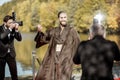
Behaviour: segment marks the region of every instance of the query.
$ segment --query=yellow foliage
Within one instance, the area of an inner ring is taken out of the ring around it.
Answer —
[[[50,27],[55,27],[57,24],[57,13],[62,10],[66,10],[64,11],[68,12],[69,20],[70,18],[71,23],[75,25],[77,29],[82,28],[88,29],[91,24],[92,24],[93,16],[100,11],[106,15],[106,21],[109,26],[107,27],[111,27],[115,28],[119,26],[117,25],[116,21],[116,18],[118,18],[119,11],[117,11],[118,9],[120,10],[118,2],[120,1],[118,0],[115,1],[117,2],[110,4],[112,3],[107,3],[106,0],[12,0],[12,1],[1,6],[0,7],[0,15],[1,13],[0,20],[1,18],[0,23],[2,23],[2,21],[3,17],[7,14],[10,14],[11,16],[12,8],[15,10],[17,16],[17,20],[22,20],[24,22],[24,26],[19,28],[21,29],[19,30],[26,32],[34,31],[36,28],[34,27],[38,24],[41,24],[46,29]],[[13,5],[14,4],[16,5]]]

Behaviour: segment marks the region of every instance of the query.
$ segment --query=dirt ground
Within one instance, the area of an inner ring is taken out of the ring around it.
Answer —
[[[25,77],[19,77],[19,80],[32,80],[32,76],[27,76]],[[6,77],[5,80],[11,80],[11,78],[10,77]]]

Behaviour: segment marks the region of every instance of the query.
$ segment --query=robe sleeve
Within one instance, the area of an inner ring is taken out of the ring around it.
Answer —
[[[75,54],[79,44],[80,44],[80,38],[78,33],[73,27],[72,31],[73,37],[73,44],[72,44],[74,48],[73,48],[72,52],[73,50],[72,58],[72,60]]]
[[[37,34],[34,39],[34,40],[36,43],[36,48],[38,48],[48,43],[49,43],[50,40],[53,35],[54,29],[49,29],[51,30],[47,30],[45,33],[41,32],[37,32]]]
[[[80,38],[78,33],[73,27],[72,31],[73,35],[74,42],[73,40],[74,50],[74,55],[80,42]]]

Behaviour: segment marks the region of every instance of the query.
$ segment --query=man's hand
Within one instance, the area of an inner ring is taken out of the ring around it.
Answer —
[[[19,26],[19,24],[17,23],[15,23],[15,30],[18,30]]]
[[[12,23],[9,28],[12,30],[14,28],[16,30],[18,30],[19,26],[19,24],[17,23]]]
[[[43,27],[39,24],[38,26],[37,24],[37,29],[40,33]]]

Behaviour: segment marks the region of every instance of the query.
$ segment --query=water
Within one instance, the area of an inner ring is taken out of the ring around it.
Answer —
[[[15,41],[15,45],[16,53],[17,57],[16,55],[17,62],[18,76],[23,76],[32,75],[32,52],[34,49],[36,52],[36,54],[38,58],[40,61],[41,62],[47,49],[47,45],[40,47],[42,48],[36,49],[35,49],[35,45],[34,38],[36,34],[37,33],[22,33],[22,38],[24,39],[20,42]],[[119,38],[120,39],[118,35],[107,35],[107,39],[115,41],[118,45],[119,46],[120,46],[120,42]],[[80,34],[80,37],[81,41],[86,40],[88,39],[88,35],[86,34]],[[6,77],[9,77],[10,75],[8,66],[6,66],[6,70],[5,73]],[[38,70],[40,65],[38,63],[36,59],[35,66],[35,71],[36,71]],[[120,71],[119,67],[114,68],[118,70],[116,70],[117,72],[114,71],[114,73],[120,72],[119,69]],[[78,75],[77,77],[79,77]]]
[[[23,66],[25,65],[23,65],[19,62],[17,62],[18,75],[21,76],[27,76],[32,75],[32,68],[30,67],[27,68],[29,69],[24,69]],[[8,65],[6,65],[5,76],[6,77],[10,77],[10,73],[9,70]]]

